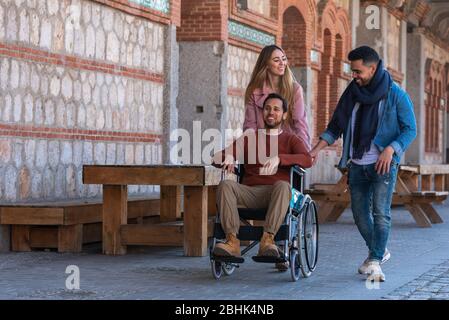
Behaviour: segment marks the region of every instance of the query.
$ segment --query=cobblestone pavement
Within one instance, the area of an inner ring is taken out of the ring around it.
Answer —
[[[393,300],[449,300],[449,261],[447,261],[433,268],[416,279],[397,289],[384,297],[384,299]]]
[[[289,273],[277,272],[273,265],[254,263],[249,256],[257,253],[257,247],[252,250],[245,263],[229,277],[225,276],[218,281],[213,279],[208,257],[184,257],[182,248],[144,247],[129,247],[128,255],[115,257],[102,255],[98,244],[85,247],[81,254],[61,254],[56,252],[36,251],[28,253],[12,253],[0,254],[0,299],[163,299],[174,300],[181,299],[204,300],[212,299],[263,300],[288,299],[292,300],[309,299],[319,300],[352,299],[449,299],[449,251],[446,246],[449,241],[449,205],[436,205],[445,223],[435,225],[431,228],[418,228],[408,212],[401,208],[393,208],[393,227],[388,247],[393,257],[382,266],[388,280],[378,285],[366,282],[364,277],[356,273],[358,266],[366,258],[367,250],[352,220],[351,211],[347,210],[337,223],[321,224],[319,260],[316,271],[308,278],[302,278],[297,282],[292,282]],[[66,273],[67,266],[76,265],[80,272],[80,290],[69,290],[65,287],[70,274]]]

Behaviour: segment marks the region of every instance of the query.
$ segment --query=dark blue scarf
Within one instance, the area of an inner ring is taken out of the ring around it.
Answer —
[[[392,79],[389,73],[384,69],[382,59],[378,64],[377,69],[370,83],[366,86],[360,87],[353,79],[340,98],[332,119],[328,126],[328,130],[338,137],[346,129],[354,107],[357,102],[361,104],[356,114],[356,118],[353,137],[353,159],[361,159],[364,153],[370,150],[372,140],[374,139],[377,130],[378,118],[378,104],[387,94],[392,83]]]

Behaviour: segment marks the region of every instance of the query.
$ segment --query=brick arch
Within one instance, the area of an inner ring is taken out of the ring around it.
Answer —
[[[426,95],[425,102],[425,152],[442,153],[442,148],[441,143],[442,138],[440,135],[441,128],[440,123],[442,105],[440,105],[440,99],[446,99],[447,95],[444,91],[444,89],[447,85],[447,78],[446,71],[443,65],[437,61],[429,58],[426,62],[425,69],[425,91]]]
[[[283,14],[283,25],[282,46],[288,57],[290,66],[295,67],[308,65],[308,53],[307,38],[303,35],[307,33],[307,25],[304,18],[299,10],[295,6],[291,6],[285,10]]]
[[[292,9],[292,7],[295,8],[303,19],[306,27],[305,40],[307,50],[311,49],[315,40],[317,24],[316,9],[316,5],[314,0],[287,0],[283,1],[280,1],[282,6],[279,12],[279,20],[282,21],[282,25],[284,26],[284,22],[283,20],[285,12]],[[284,32],[283,27],[279,29],[278,39],[281,39]]]
[[[336,29],[336,33],[341,36],[342,44],[342,51],[339,56],[338,54],[336,55],[342,60],[346,60],[346,56],[349,51],[351,47],[351,34],[349,18],[347,12],[343,9],[339,8],[337,11]]]
[[[431,27],[432,32],[440,36],[442,39],[449,40],[449,31],[446,31],[448,30],[444,28],[444,23],[449,21],[449,10],[442,9],[445,10],[438,13],[434,16],[434,18],[433,23]]]
[[[445,67],[439,62],[430,58],[429,57],[426,61],[425,70],[425,75],[426,79],[425,86],[425,90],[428,91],[431,89],[430,86],[433,80],[438,82],[436,83],[440,83],[443,88],[447,83],[447,77]]]
[[[320,40],[324,41],[324,32],[327,28],[334,37],[337,32],[337,24],[336,26],[337,19],[337,15],[338,11],[336,5],[332,0],[326,1],[322,0],[317,7],[318,11],[318,35]]]

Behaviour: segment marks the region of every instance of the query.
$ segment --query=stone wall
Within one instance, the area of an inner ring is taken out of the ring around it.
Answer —
[[[258,58],[258,53],[253,51],[248,50],[233,46],[229,46],[228,63],[228,105],[227,128],[236,130],[243,127],[245,112],[245,106],[244,97],[246,88],[250,80],[251,74]]]
[[[0,203],[95,197],[100,196],[100,186],[87,186],[82,184],[82,164],[152,164],[161,162],[162,107],[164,103],[164,56],[165,26],[91,1],[64,1],[50,0],[22,1],[2,0],[0,7]],[[130,193],[145,193],[157,191],[153,186],[130,186]]]

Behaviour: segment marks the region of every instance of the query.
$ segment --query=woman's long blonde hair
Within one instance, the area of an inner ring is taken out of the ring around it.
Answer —
[[[268,77],[268,63],[271,58],[272,53],[276,50],[279,50],[285,54],[285,51],[277,45],[270,45],[263,48],[258,58],[245,93],[245,104],[247,105],[254,90],[258,88],[263,88],[265,81],[271,88],[275,88]],[[292,124],[292,110],[295,104],[295,98],[294,83],[296,81],[291,70],[288,65],[286,65],[285,72],[280,81],[279,92],[276,92],[284,97],[288,104],[288,108],[287,119],[288,123]]]

